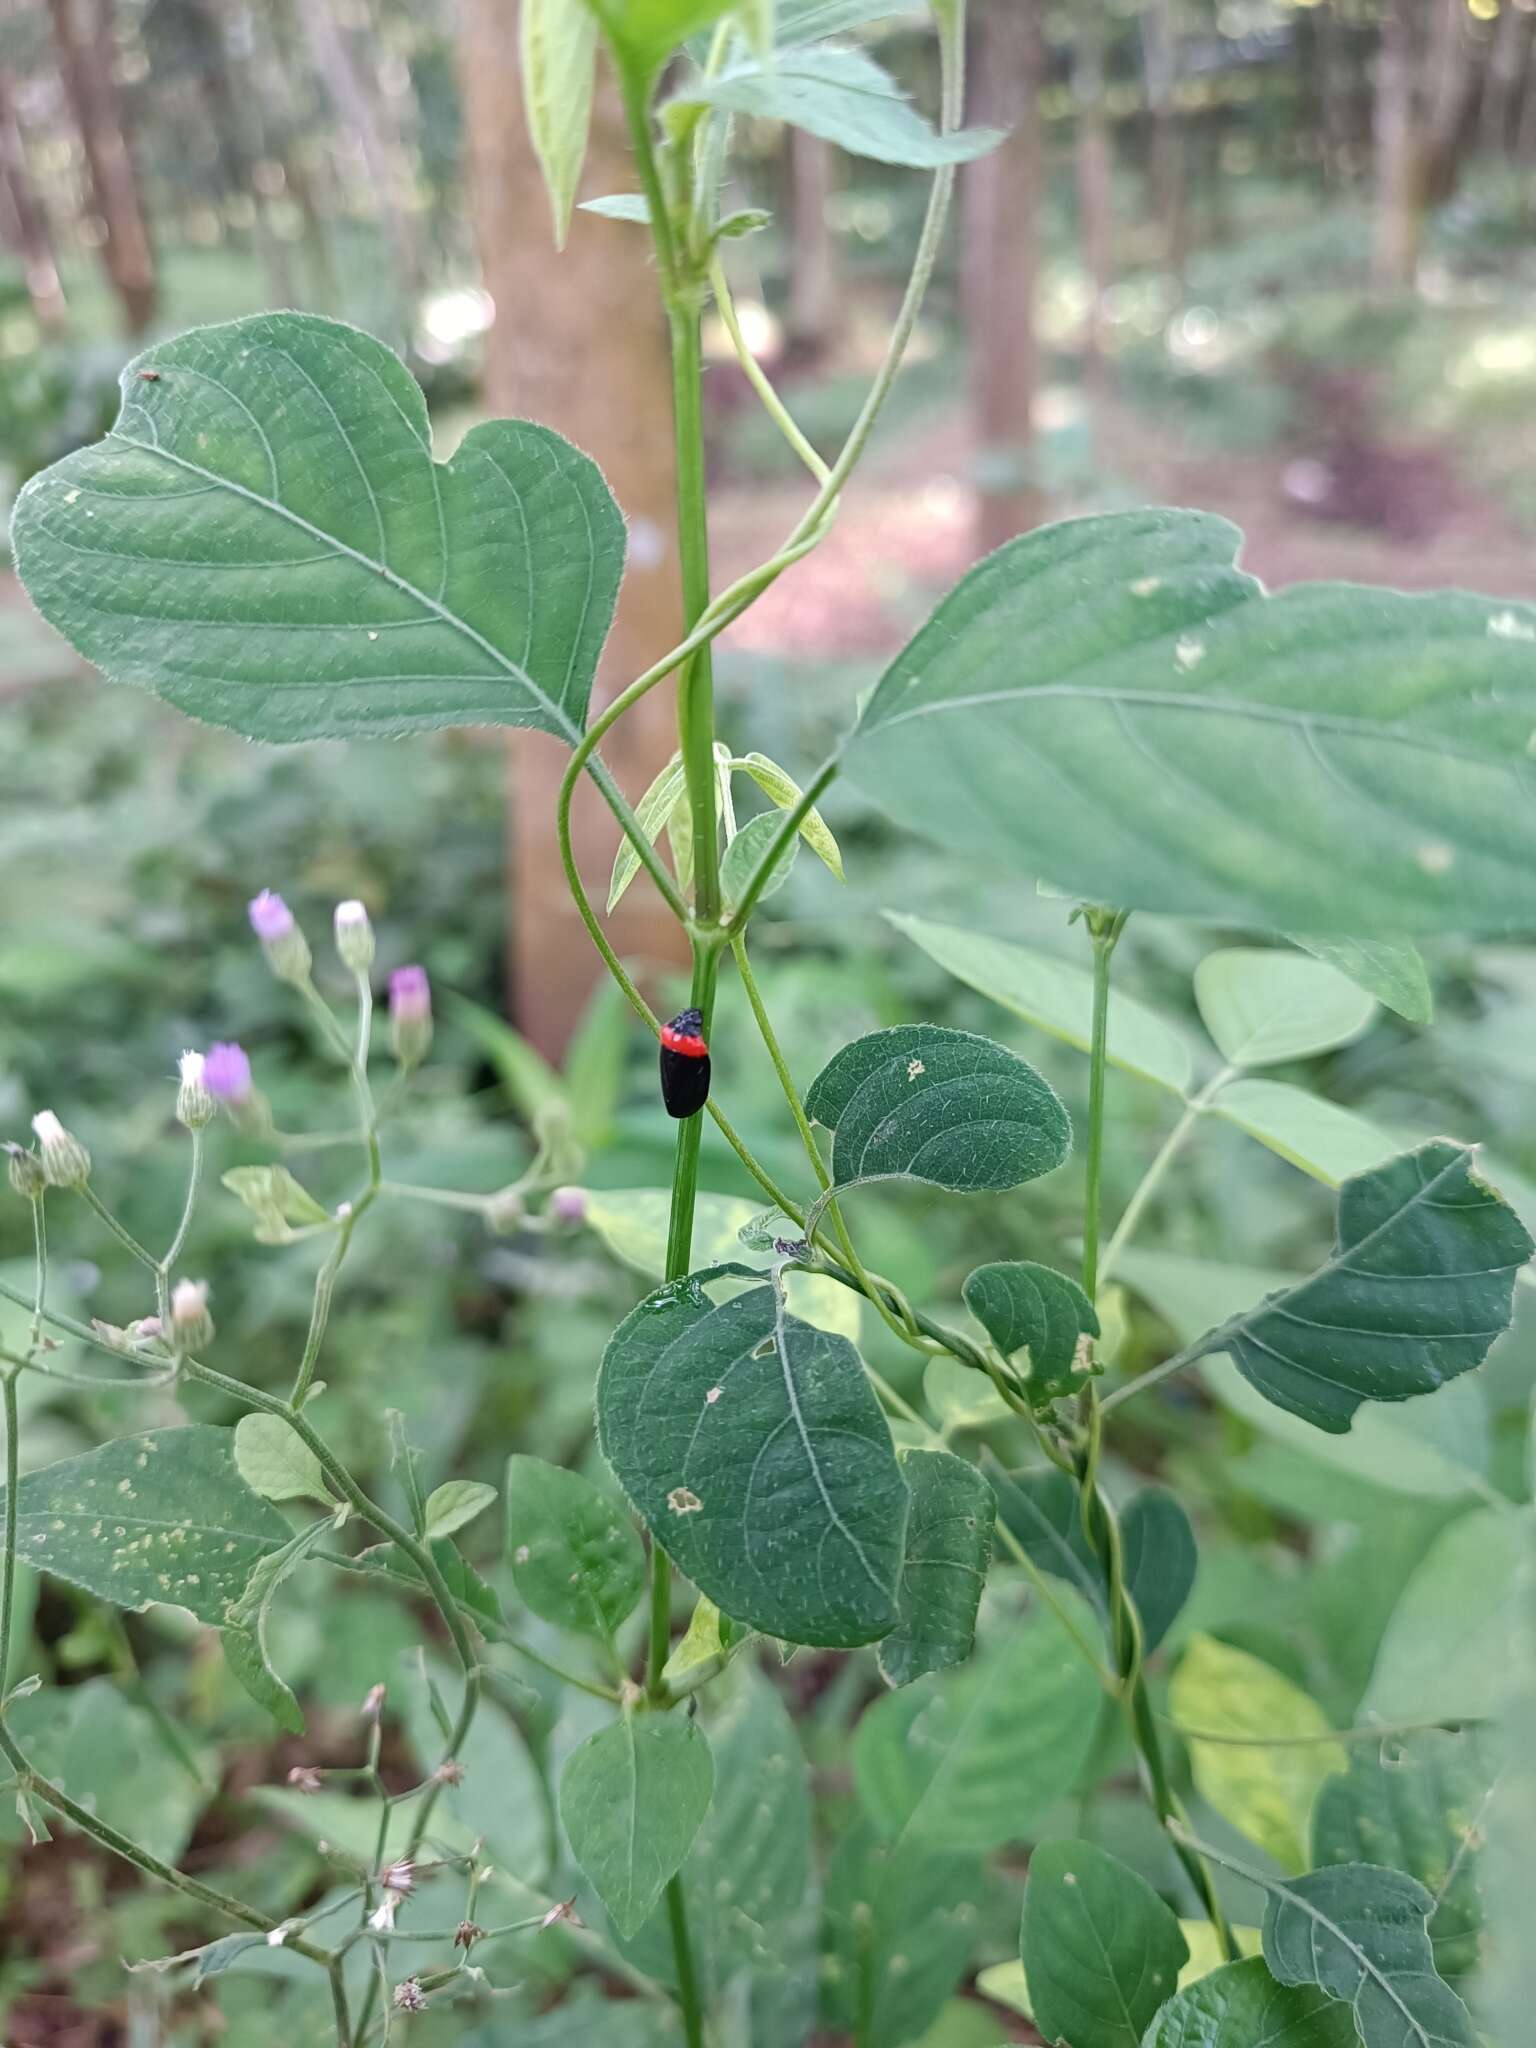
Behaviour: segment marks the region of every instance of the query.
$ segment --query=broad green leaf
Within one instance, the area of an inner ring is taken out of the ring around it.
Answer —
[[[496,1498],[495,1488],[482,1482],[455,1480],[439,1485],[427,1498],[425,1505],[425,1535],[430,1540],[449,1536],[467,1525],[493,1504]]]
[[[1002,139],[998,131],[978,128],[941,134],[915,109],[892,77],[862,51],[847,47],[794,47],[766,66],[751,59],[732,64],[714,78],[696,77],[685,85],[671,104],[704,105],[740,115],[782,121],[858,155],[884,163],[923,168],[968,162],[986,153]]]
[[[1531,1513],[1492,1507],[1461,1517],[1439,1535],[1410,1581],[1386,1628],[1361,1711],[1390,1721],[1476,1718],[1498,1713],[1508,1684],[1506,1647],[1518,1632],[1533,1525]]]
[[[1233,564],[1241,536],[1225,520],[1185,511],[1145,510],[1066,522],[1011,541],[959,584],[878,684],[845,753],[847,772],[888,813],[942,841],[952,856],[986,870],[1011,869],[1088,900],[1217,922],[1380,935],[1524,929],[1536,909],[1536,765],[1529,752],[1536,611],[1455,593],[1414,596],[1342,585],[1299,585],[1272,597]]]
[[[853,1346],[782,1311],[770,1286],[756,1286],[716,1307],[703,1289],[722,1269],[710,1269],[653,1293],[619,1326],[604,1356],[596,1389],[599,1439],[609,1463],[652,1534],[689,1578],[727,1613],[763,1632],[796,1643],[846,1647],[880,1638],[895,1625],[909,1500],[885,1420]]]
[[[1140,2048],[1146,2026],[1171,1994],[1189,1951],[1173,1912],[1142,1877],[1106,1852],[1085,1841],[1055,1840],[1038,1845],[1031,1855],[1021,1926],[1021,1955],[1039,2032],[1048,2040],[1068,2040],[1074,2048]]]
[[[898,1688],[933,1672],[964,1662],[973,1651],[977,1613],[991,1555],[996,1508],[991,1487],[973,1464],[948,1452],[922,1450],[906,1454],[899,1462],[912,1498],[898,1599],[900,1620],[879,1646],[878,1663],[887,1683]]]
[[[1384,1005],[1411,1022],[1427,1026],[1433,1019],[1433,996],[1425,964],[1417,948],[1409,940],[1372,940],[1311,934],[1288,933],[1291,942],[1331,965]]]
[[[534,1613],[555,1625],[608,1640],[636,1606],[645,1588],[645,1557],[639,1537],[623,1511],[578,1474],[519,1453],[508,1460],[506,1482],[508,1559],[519,1596]]]
[[[1071,1128],[1065,1109],[1047,1082],[1018,1056],[984,1038],[938,1025],[911,1025],[870,1033],[840,1050],[816,1078],[806,1096],[807,1114],[833,1132],[832,1175],[838,1186],[875,1178],[909,1176],[959,1193],[1011,1188],[1053,1170],[1070,1154]]]
[[[1479,1881],[1482,1841],[1497,1782],[1496,1748],[1477,1730],[1425,1729],[1353,1751],[1348,1771],[1324,1785],[1313,1816],[1312,1851],[1316,1866],[1364,1861],[1404,1871],[1421,1881],[1435,1901],[1428,1929],[1437,1972],[1451,1980],[1475,1968],[1484,1916]]]
[[[1064,1786],[1071,1784],[1092,1743],[1099,1695],[1098,1681],[1080,1649],[1054,1614],[1042,1608],[1000,1642],[990,1645],[961,1669],[922,1679],[874,1703],[861,1718],[854,1740],[854,1770],[860,1805],[881,1831],[940,1849],[986,1850],[1022,1837]]]
[[[1144,2037],[1142,2048],[1356,2048],[1357,2037],[1349,2009],[1312,1985],[1279,1985],[1261,1957],[1224,1965],[1179,1992],[1158,2014]]]
[[[911,1843],[884,1841],[867,1823],[855,1823],[835,1850],[827,1877],[822,1985],[828,2017],[883,2048],[896,2048],[919,2037],[935,2019],[964,1972],[974,1944],[985,1885],[982,1867],[974,1856],[946,1852],[926,1843],[918,1854]]]
[[[1100,1324],[1095,1308],[1078,1284],[1055,1270],[1033,1262],[997,1262],[976,1269],[967,1277],[962,1290],[965,1303],[1006,1358],[1025,1352],[1024,1370],[1030,1398],[1047,1402],[1079,1388],[1092,1369],[1091,1339],[1099,1334]]]
[[[287,1545],[293,1532],[278,1512],[243,1482],[235,1463],[234,1430],[202,1424],[120,1437],[89,1452],[33,1471],[21,1479],[16,1493],[18,1553],[35,1569],[50,1573],[120,1608],[139,1612],[153,1604],[181,1605],[205,1623],[223,1627],[258,1564]]]
[[[1448,1140],[1436,1140],[1345,1182],[1340,1191],[1335,1252],[1316,1273],[1213,1332],[1207,1351],[1227,1350],[1245,1377],[1268,1399],[1325,1431],[1343,1433],[1363,1400],[1393,1401],[1428,1392],[1477,1365],[1510,1322],[1515,1275],[1533,1254],[1531,1237],[1501,1197],[1473,1174],[1473,1152]]]
[[[1119,1514],[1126,1589],[1141,1620],[1144,1652],[1150,1656],[1160,1645],[1192,1591],[1198,1564],[1196,1541],[1187,1515],[1174,1497],[1160,1488],[1148,1488],[1135,1495]],[[1076,1488],[1065,1474],[1054,1470],[993,1478],[999,1514],[1035,1564],[1083,1593],[1107,1620],[1107,1596],[1102,1568],[1086,1544]]]
[[[597,22],[584,0],[521,0],[520,18],[522,86],[528,130],[551,201],[557,245],[563,247],[587,150],[597,49]]]
[[[254,1411],[241,1418],[234,1431],[234,1460],[240,1477],[249,1488],[269,1500],[310,1499],[334,1506],[323,1469],[314,1453],[282,1417]]]
[[[1342,1746],[1315,1738],[1327,1736],[1328,1720],[1316,1703],[1263,1661],[1205,1635],[1194,1635],[1173,1676],[1169,1707],[1187,1742],[1197,1790],[1225,1819],[1292,1873],[1306,1868],[1311,1811],[1322,1784],[1348,1765]],[[1274,1747],[1232,1738],[1275,1738]]]
[[[148,688],[191,715],[267,742],[398,734],[451,725],[530,725],[574,744],[584,727],[592,676],[610,621],[624,559],[623,520],[596,466],[552,431],[524,422],[492,421],[471,429],[447,465],[434,464],[424,395],[395,355],[359,330],[319,316],[282,312],[191,331],[127,364],[119,419],[104,441],[70,455],[32,481],[17,502],[11,531],[18,569],[38,610],[111,678]]]
[[[1351,1176],[1382,1165],[1401,1150],[1400,1143],[1352,1111],[1292,1084],[1245,1077],[1229,1082],[1213,1099],[1210,1112],[1236,1125],[1303,1172],[1328,1185],[1337,1186]]]
[[[809,1777],[805,1757],[782,1695],[750,1666],[737,1666],[723,1688],[711,1687],[705,1728],[714,1763],[714,1796],[681,1870],[696,1963],[708,1998],[718,1997],[731,1977],[745,1968],[769,1976],[785,1971],[785,1937],[807,1898],[812,1869],[812,1821]],[[664,1982],[673,1981],[676,1966],[664,1912],[657,1910],[629,1952],[646,1973]]]
[[[682,1715],[627,1712],[591,1737],[567,1759],[560,1781],[560,1813],[574,1856],[622,1936],[637,1934],[687,1853],[710,1806],[715,1771],[709,1746],[697,1722]]]
[[[886,910],[885,919],[957,979],[1036,1026],[1086,1052],[1091,1044],[1093,985],[1090,970],[1034,949],[908,914]],[[1108,1057],[1112,1065],[1153,1080],[1182,1097],[1191,1087],[1194,1068],[1192,1044],[1180,1025],[1117,990],[1109,1014]]]
[[[1374,1000],[1326,962],[1277,949],[1229,948],[1205,956],[1194,971],[1194,990],[1201,1017],[1227,1064],[1243,1068],[1266,1066],[1307,1057],[1349,1042],[1367,1029],[1377,1009]]]
[[[791,809],[800,800],[802,792],[791,776],[768,756],[755,751],[733,761],[732,766],[748,774],[779,809]],[[800,835],[811,849],[840,880],[844,878],[843,862],[836,840],[819,812],[813,807],[807,814],[800,828]]]
[[[668,824],[678,804],[686,801],[686,773],[679,754],[675,753],[640,799],[634,815],[653,844]],[[607,910],[611,914],[640,870],[640,857],[626,834],[617,849],[608,893]],[[574,0],[574,4],[581,7],[585,0]]]
[[[56,1783],[99,1820],[122,1831],[153,1854],[173,1864],[180,1860],[197,1818],[217,1788],[201,1782],[187,1754],[168,1740],[160,1718],[104,1677],[92,1677],[77,1685],[48,1687],[7,1704],[6,1724],[37,1770]],[[55,1827],[70,1825],[50,1810],[48,1820]]]
[[[1314,1871],[1272,1891],[1264,1922],[1264,1960],[1283,1985],[1314,1985],[1351,2007],[1362,2048],[1470,2048],[1474,2038],[1465,2005],[1435,1974],[1426,1921],[1435,1901],[1416,1879],[1392,1870],[1355,1862]]]
[[[950,1357],[934,1357],[925,1369],[923,1381],[923,1399],[947,1435],[969,1429],[982,1429],[1007,1419],[1011,1411],[986,1376]]]
[[[743,900],[755,871],[774,843],[784,821],[776,814],[768,811],[751,818],[729,842],[722,857],[720,878],[722,894],[729,911]],[[797,857],[801,841],[798,836],[789,842],[777,859],[758,898],[759,903],[775,894],[787,883]]]
[[[621,68],[640,84],[648,84],[666,61],[689,37],[729,12],[734,0],[587,0],[610,42]]]

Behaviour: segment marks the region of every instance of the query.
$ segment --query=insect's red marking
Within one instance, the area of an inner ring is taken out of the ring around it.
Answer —
[[[691,1058],[699,1058],[707,1055],[708,1047],[702,1035],[696,1031],[678,1031],[671,1023],[662,1027],[660,1041],[663,1048],[674,1053]]]

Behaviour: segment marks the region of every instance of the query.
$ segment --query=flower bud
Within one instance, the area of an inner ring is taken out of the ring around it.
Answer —
[[[187,1050],[181,1054],[176,1112],[177,1119],[188,1130],[201,1130],[211,1121],[216,1111],[216,1099],[205,1083],[205,1056],[194,1050]]]
[[[206,1093],[233,1113],[250,1104],[253,1093],[252,1072],[249,1057],[237,1042],[215,1042],[202,1061],[201,1082]]]
[[[171,1310],[171,1333],[174,1347],[178,1353],[185,1354],[206,1349],[214,1337],[214,1323],[207,1306],[209,1290],[207,1282],[184,1280],[177,1283],[172,1293]]]
[[[281,897],[265,889],[248,906],[251,925],[261,943],[271,971],[279,980],[303,986],[309,979],[312,962],[310,949],[289,908]]]
[[[587,1199],[585,1190],[576,1186],[562,1186],[554,1189],[549,1200],[549,1214],[556,1221],[567,1224],[580,1224],[586,1219]]]
[[[418,1064],[430,1046],[433,1028],[430,984],[425,969],[416,964],[396,969],[390,978],[389,1001],[393,1045],[396,1058],[403,1067],[410,1068]]]
[[[337,905],[334,915],[334,930],[336,950],[344,965],[357,974],[366,973],[375,958],[375,936],[366,908],[360,900],[349,900]]]
[[[52,1187],[81,1187],[88,1180],[91,1169],[91,1159],[86,1147],[64,1128],[53,1111],[42,1111],[32,1118],[32,1128],[39,1142],[41,1167],[45,1182]]]
[[[47,1179],[41,1162],[35,1154],[11,1142],[5,1146],[8,1157],[7,1177],[12,1191],[21,1198],[34,1202],[41,1199],[47,1186]]]

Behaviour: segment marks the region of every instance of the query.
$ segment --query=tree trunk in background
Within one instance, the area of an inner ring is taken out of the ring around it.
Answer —
[[[1492,40],[1487,24],[1476,21],[1463,0],[1389,0],[1381,27],[1376,89],[1377,210],[1374,269],[1377,285],[1389,289],[1409,289],[1416,275],[1425,215],[1454,196],[1467,146],[1474,136]]]
[[[192,16],[198,21],[200,88],[220,154],[228,192],[248,198],[253,210],[253,239],[261,260],[269,302],[276,307],[294,307],[297,299],[287,245],[276,231],[268,195],[258,168],[264,155],[261,99],[249,60],[226,40],[225,22],[215,0],[193,0]]]
[[[593,704],[605,702],[680,638],[682,613],[676,552],[669,354],[647,237],[632,225],[577,212],[564,254],[554,248],[547,200],[522,115],[515,16],[502,0],[464,0],[459,24],[471,191],[485,283],[498,308],[486,355],[485,394],[493,412],[529,416],[554,426],[598,460],[630,524],[629,564],[614,629],[604,654]],[[520,1028],[547,1056],[558,1057],[603,967],[567,895],[556,840],[554,807],[569,751],[547,735],[519,732],[511,739],[509,829],[509,966],[512,1012]],[[676,746],[674,693],[670,681],[654,690],[605,741],[602,754],[631,801],[636,801]],[[682,964],[686,951],[672,918],[642,874],[607,927],[617,950],[638,963]],[[635,177],[622,112],[605,66],[598,88],[584,189],[590,196],[634,188]],[[584,878],[601,911],[619,833],[606,805],[585,781],[575,807],[575,848]]]
[[[1172,0],[1150,0],[1141,18],[1142,63],[1150,127],[1148,170],[1150,209],[1161,230],[1165,266],[1182,290],[1188,259],[1188,239],[1184,145],[1177,100],[1179,49]]]
[[[0,67],[0,188],[3,192],[33,311],[45,334],[63,326],[67,313],[47,217],[31,177],[10,73]]]
[[[1107,384],[1107,361],[1104,348],[1106,299],[1114,281],[1113,252],[1113,150],[1104,105],[1103,24],[1096,11],[1082,19],[1075,50],[1072,81],[1077,110],[1076,157],[1077,216],[1088,298],[1085,343],[1085,383],[1102,396]]]
[[[1489,59],[1482,114],[1482,133],[1490,149],[1504,156],[1513,155],[1519,129],[1519,113],[1527,87],[1533,32],[1536,28],[1536,15],[1513,6],[1502,7],[1496,22]]]
[[[113,0],[48,0],[59,69],[88,168],[93,205],[102,225],[102,260],[130,337],[144,333],[154,315],[157,299],[155,264],[126,133],[114,69]]]
[[[836,342],[842,326],[843,288],[838,246],[829,221],[829,208],[836,189],[836,157],[831,145],[799,128],[787,129],[791,229],[789,290],[787,312],[787,344],[799,363],[814,364],[826,355]]]
[[[968,118],[1009,131],[1003,144],[969,167],[965,175],[966,286],[973,367],[978,549],[985,553],[1040,522],[1044,506],[1031,476],[1034,407],[1039,357],[1035,331],[1039,203],[1044,175],[1044,147],[1039,105],[1045,54],[1039,0],[983,0],[974,17],[974,94]]]
[[[1381,24],[1375,83],[1374,135],[1376,155],[1376,187],[1373,266],[1377,287],[1389,291],[1411,289],[1416,275],[1421,232],[1422,198],[1415,134],[1415,0],[1389,0]]]
[[[409,342],[424,274],[417,225],[401,190],[402,178],[398,153],[390,148],[377,108],[363,82],[349,39],[335,18],[328,0],[298,0],[298,8],[315,66],[331,102],[356,141],[365,166],[393,270],[397,317],[403,341]]]

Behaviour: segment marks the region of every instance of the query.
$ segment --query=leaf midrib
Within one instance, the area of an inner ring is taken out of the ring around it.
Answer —
[[[1436,2048],[1436,2044],[1397,1991],[1392,1981],[1361,1947],[1353,1941],[1340,1925],[1290,1886],[1275,1884],[1274,1889],[1318,1927],[1324,1928],[1343,1946],[1358,1965],[1362,1980],[1368,1978],[1386,1993],[1412,2031],[1413,2038],[1424,2048]],[[1315,1932],[1308,1937],[1314,1964],[1317,1964],[1317,1938]],[[1358,1985],[1355,1994],[1348,2002],[1353,2012],[1358,2005],[1359,1989]],[[1325,1988],[1319,1975],[1312,1980],[1321,1989]],[[1424,1938],[1428,1943],[1427,1926]]]

